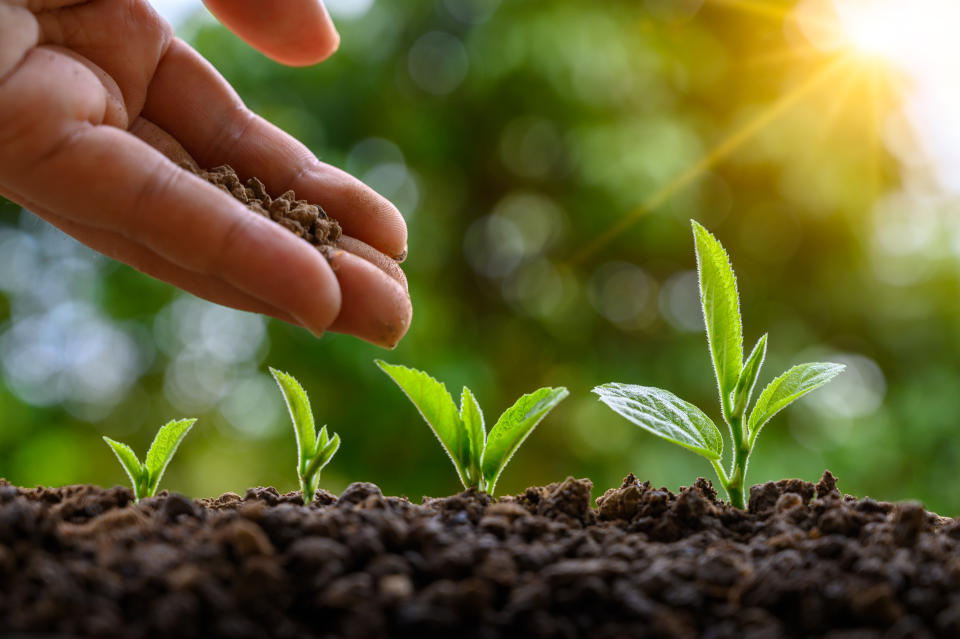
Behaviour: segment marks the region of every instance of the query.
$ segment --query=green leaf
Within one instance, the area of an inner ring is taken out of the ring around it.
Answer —
[[[713,235],[695,221],[691,220],[693,228],[700,286],[700,297],[704,315],[709,346],[721,396],[721,402],[725,416],[730,406],[731,398],[743,367],[742,325],[736,279],[726,251]]]
[[[148,475],[147,496],[153,496],[156,492],[158,486],[167,466],[174,455],[183,439],[195,423],[197,419],[184,419],[169,422],[158,431],[146,455],[145,466]]]
[[[544,417],[552,409],[569,394],[565,387],[553,388],[547,387],[524,395],[502,414],[490,432],[486,442],[481,463],[481,473],[486,483],[485,490],[493,495],[497,480],[514,453]]]
[[[338,450],[340,445],[340,437],[335,433],[318,451],[316,455],[309,461],[304,476],[313,483],[317,484],[312,480],[319,479],[319,472],[327,465]]]
[[[327,427],[325,424],[319,431],[316,436],[315,445],[314,450],[320,451],[328,444],[329,440],[327,432]]]
[[[296,434],[298,453],[298,469],[302,476],[307,465],[316,454],[319,437],[315,429],[314,419],[308,396],[303,388],[292,375],[270,367],[271,374],[277,382],[284,397]]]
[[[845,369],[844,365],[832,363],[807,363],[794,366],[771,382],[762,392],[749,417],[750,445],[752,446],[761,428],[778,412],[797,399],[830,381]]]
[[[381,360],[375,360],[376,364],[393,379],[417,408],[421,415],[430,427],[453,462],[464,488],[475,484],[468,483],[469,445],[464,426],[460,419],[457,409],[451,396],[444,385],[424,372],[403,366],[389,364]]]
[[[627,384],[609,383],[594,388],[593,392],[606,404],[616,412],[643,428],[656,435],[695,452],[711,460],[720,460],[723,444],[721,435],[715,424],[697,407],[662,389]]]
[[[136,502],[146,495],[142,494],[144,485],[143,479],[144,471],[138,458],[132,449],[127,445],[105,436],[103,436],[103,440],[109,445],[129,477],[133,486]]]
[[[484,416],[472,392],[464,385],[461,396],[460,417],[464,427],[469,447],[469,463],[467,469],[471,484],[478,485],[480,481],[480,464],[485,445],[486,438]]]
[[[742,417],[748,405],[757,381],[758,375],[764,361],[767,347],[767,336],[765,333],[758,341],[745,363],[737,383],[733,398],[733,409],[732,414],[737,417]]]

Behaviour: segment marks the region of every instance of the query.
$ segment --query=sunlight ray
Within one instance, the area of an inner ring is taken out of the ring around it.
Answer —
[[[844,108],[849,105],[856,86],[861,81],[860,74],[853,72],[843,74],[843,81],[839,85],[834,99],[824,114],[822,121],[813,136],[813,140],[822,141],[827,136],[837,121]]]
[[[783,20],[792,11],[793,7],[789,5],[778,5],[772,2],[761,0],[709,0],[710,4],[721,7],[735,9],[756,16],[774,19],[775,20]]]
[[[646,214],[658,207],[679,191],[730,154],[771,123],[802,99],[818,88],[835,75],[845,61],[846,57],[838,57],[825,65],[800,85],[781,97],[764,111],[728,136],[691,166],[655,192],[644,202],[590,242],[574,255],[570,262],[574,266],[583,262],[624,232]]]
[[[795,46],[772,50],[762,54],[746,57],[742,66],[746,68],[769,66],[779,66],[785,63],[797,62],[807,60],[815,57],[819,58],[823,58],[823,52],[810,45],[801,47]]]
[[[868,165],[869,195],[873,200],[878,196],[881,186],[881,166],[882,144],[880,133],[881,121],[881,84],[880,71],[877,67],[872,67],[867,74],[869,110],[869,118],[866,125],[869,129],[867,133],[868,138],[867,159]]]

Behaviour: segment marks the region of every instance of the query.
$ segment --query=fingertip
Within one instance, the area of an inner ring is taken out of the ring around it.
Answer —
[[[338,32],[331,21],[328,26],[317,33],[308,34],[303,37],[300,45],[291,49],[287,61],[277,59],[289,66],[300,67],[313,65],[321,62],[332,56],[339,48],[341,40]]]
[[[376,266],[364,259],[340,249],[331,256],[331,262],[340,285],[342,301],[340,314],[329,329],[349,334],[386,348],[394,348],[406,333],[412,320],[412,304],[408,293],[401,284]]]
[[[259,51],[277,62],[291,66],[307,66],[323,61],[335,52],[339,45],[340,37],[322,2],[318,0],[285,0],[281,2],[263,2],[259,0],[204,0],[205,5],[220,21],[243,40]]]

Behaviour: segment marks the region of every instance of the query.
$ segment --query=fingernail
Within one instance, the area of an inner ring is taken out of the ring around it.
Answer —
[[[404,262],[408,255],[408,250],[406,247],[399,255],[393,256],[393,258],[396,262],[400,263]]]

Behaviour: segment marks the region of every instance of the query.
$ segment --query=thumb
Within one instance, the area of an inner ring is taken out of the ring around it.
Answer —
[[[277,62],[292,66],[306,66],[320,62],[335,52],[339,44],[339,36],[321,0],[203,0],[206,7],[228,28],[254,48]]]

